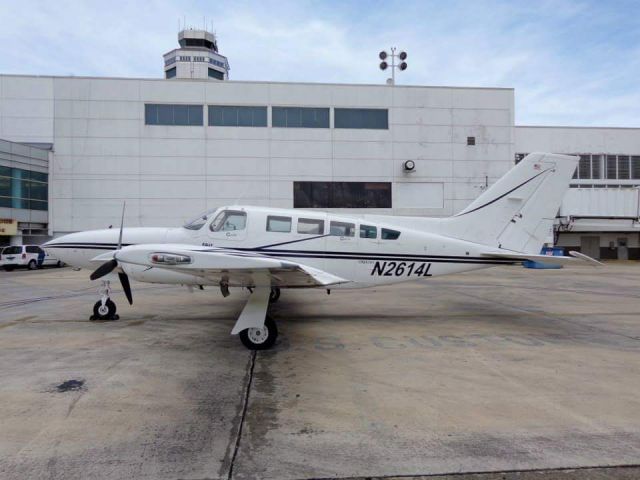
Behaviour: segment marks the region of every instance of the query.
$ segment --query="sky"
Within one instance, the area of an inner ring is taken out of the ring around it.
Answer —
[[[389,74],[378,69],[378,52],[394,46],[408,53],[408,69],[397,74],[396,84],[498,87],[515,87],[515,119],[517,125],[558,125],[640,127],[640,1],[614,0],[443,1],[289,1],[159,0],[83,0],[0,0],[1,41],[0,73],[19,74],[138,77],[155,78],[163,76],[162,54],[177,47],[177,32],[183,19],[192,27],[212,26],[218,36],[219,52],[229,58],[231,80],[253,80],[383,84]]]

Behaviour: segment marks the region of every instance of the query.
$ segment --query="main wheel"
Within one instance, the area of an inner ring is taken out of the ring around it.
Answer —
[[[268,314],[265,319],[264,327],[260,328],[249,328],[240,332],[240,338],[244,346],[250,350],[265,350],[269,349],[274,345],[278,335],[277,327],[275,322]]]
[[[92,319],[97,320],[111,320],[115,318],[116,310],[116,305],[111,299],[107,299],[104,306],[100,300],[96,302],[93,308],[93,315]]]
[[[30,260],[28,263],[28,268],[29,270],[33,270],[37,269],[37,264],[36,260]]]
[[[269,303],[273,303],[277,302],[280,297],[281,292],[279,287],[272,287],[271,290],[269,298]]]

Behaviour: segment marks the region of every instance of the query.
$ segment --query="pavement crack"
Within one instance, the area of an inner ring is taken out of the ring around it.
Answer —
[[[237,455],[239,451],[241,443],[243,428],[248,408],[249,400],[253,378],[257,351],[252,351],[251,354],[247,381],[244,393],[241,417],[236,438],[233,452],[230,463],[227,479],[231,480],[233,476],[233,472]]]

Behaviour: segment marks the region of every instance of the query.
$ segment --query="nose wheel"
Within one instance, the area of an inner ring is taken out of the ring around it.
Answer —
[[[89,320],[117,320],[120,318],[116,313],[116,305],[111,299],[107,299],[103,304],[102,300],[97,301],[94,305],[93,310],[93,315]]]
[[[116,313],[116,305],[110,298],[111,289],[109,281],[103,281],[101,286],[98,292],[101,297],[101,299],[94,304],[93,310],[93,314],[90,318],[90,320],[118,320],[119,317]]]

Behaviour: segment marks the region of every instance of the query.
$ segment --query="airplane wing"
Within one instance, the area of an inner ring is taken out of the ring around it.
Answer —
[[[115,258],[122,269],[136,278],[135,270],[157,268],[196,276],[215,282],[224,282],[233,287],[281,286],[286,287],[325,287],[350,281],[318,269],[295,262],[270,257],[256,253],[228,249],[177,244],[141,244],[124,247],[118,251],[105,253],[91,260],[97,263],[107,261]]]
[[[581,262],[585,262],[595,266],[602,266],[602,263],[582,253],[574,251],[569,251],[570,256],[556,256],[536,254],[496,252],[491,252],[481,253],[480,255],[484,257],[488,257],[528,261],[526,260],[537,262],[556,265],[562,265],[575,264]]]

